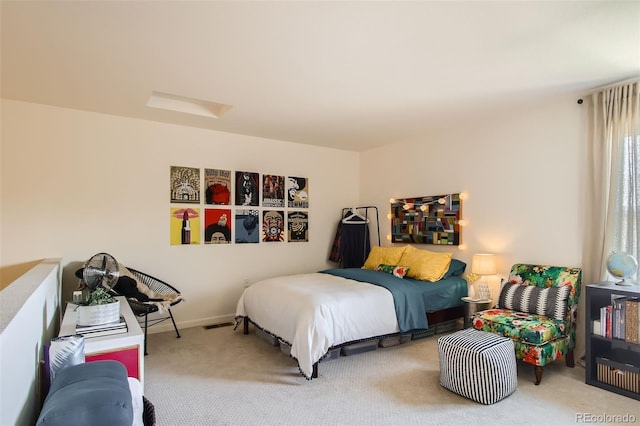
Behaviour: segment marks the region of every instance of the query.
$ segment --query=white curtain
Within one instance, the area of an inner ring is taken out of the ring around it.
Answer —
[[[593,94],[590,104],[591,111],[588,148],[587,183],[584,242],[582,267],[583,271],[582,286],[589,284],[614,279],[607,272],[606,261],[611,251],[623,251],[633,255],[640,261],[639,247],[640,233],[639,225],[640,188],[640,80],[631,83],[615,86]],[[584,287],[579,302],[577,330],[576,354],[584,355],[585,309]],[[638,280],[638,274],[631,279]]]
[[[585,242],[583,262],[583,282],[588,284],[613,279],[606,271],[606,261],[611,251],[619,251],[629,253],[640,259],[640,87],[639,81],[606,89],[592,95],[591,142],[588,150],[589,160],[587,175],[590,180],[590,190],[587,195]],[[639,278],[637,273],[634,280]]]

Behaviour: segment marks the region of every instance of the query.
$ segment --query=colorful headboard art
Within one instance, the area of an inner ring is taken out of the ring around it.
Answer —
[[[461,216],[461,204],[460,193],[399,199],[394,199],[391,205],[391,230],[392,242],[399,243],[431,244],[442,245],[459,245],[461,241],[461,235],[459,223]]]

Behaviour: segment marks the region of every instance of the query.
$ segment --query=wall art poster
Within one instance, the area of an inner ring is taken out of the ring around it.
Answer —
[[[285,237],[284,222],[284,211],[267,210],[263,210],[262,242],[283,242]]]
[[[259,216],[259,210],[255,209],[250,210],[248,209],[244,209],[235,211],[235,243],[259,243],[260,239]]]
[[[395,199],[391,206],[391,225],[392,243],[410,243],[444,245],[459,245],[461,240],[461,230],[459,223],[461,216],[461,202],[459,193],[399,199]]]
[[[200,169],[188,167],[170,166],[170,202],[175,203],[200,203]]]
[[[263,186],[262,193],[263,199],[262,203],[263,207],[285,207],[284,200],[285,187],[284,180],[284,176],[272,175],[265,174],[263,177]]]
[[[195,245],[200,244],[200,208],[170,208],[170,245]]]
[[[205,210],[204,227],[205,227],[204,236],[204,244],[231,244],[231,209],[219,209],[209,208]]]
[[[287,217],[288,239],[289,242],[308,242],[308,213],[305,211],[289,211]]]
[[[235,205],[240,206],[259,206],[259,189],[258,182],[259,174],[255,172],[236,171],[235,201]]]
[[[293,208],[309,208],[309,187],[308,179],[303,177],[288,177],[287,180],[288,207]]]
[[[204,172],[205,200],[205,204],[224,205],[231,205],[231,170],[213,169],[206,169],[205,167]]]

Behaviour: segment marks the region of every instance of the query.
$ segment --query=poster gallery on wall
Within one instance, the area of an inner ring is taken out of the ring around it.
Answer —
[[[268,174],[261,174],[257,172],[203,168],[201,176],[201,169],[192,167],[170,166],[170,245],[180,245],[217,244],[273,242],[308,242],[308,232],[309,182],[308,178]],[[172,204],[187,204],[190,206],[177,206]]]

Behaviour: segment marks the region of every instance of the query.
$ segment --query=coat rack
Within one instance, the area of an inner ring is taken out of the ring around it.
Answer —
[[[356,207],[347,207],[342,209],[342,213],[328,260],[335,262],[340,263],[341,267],[348,268],[361,267],[364,263],[369,253],[371,244],[370,237],[372,221],[374,217],[373,211],[375,211],[376,228],[378,236],[378,245],[380,245],[380,230],[377,207],[373,206],[360,206]]]
[[[357,217],[361,218],[360,221],[370,222],[370,210],[374,210],[375,212],[376,229],[377,233],[378,245],[379,247],[381,242],[380,235],[380,228],[379,223],[378,208],[375,206],[360,206],[356,207],[348,207],[342,209],[342,222],[347,224],[350,219],[354,219]],[[361,210],[364,209],[364,215],[360,214],[357,210]],[[353,223],[359,223],[354,220]],[[353,216],[349,216],[350,213]],[[347,222],[344,221],[347,220]]]

